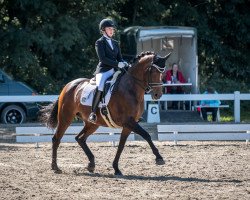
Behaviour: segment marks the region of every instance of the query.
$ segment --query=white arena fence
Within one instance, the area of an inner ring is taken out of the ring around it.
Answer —
[[[158,141],[174,141],[175,145],[179,141],[236,141],[244,141],[248,142],[250,138],[250,124],[203,124],[171,125],[162,125],[158,124],[157,127],[156,137]],[[36,143],[38,148],[38,142],[51,142],[54,131],[45,127],[39,126],[41,127],[16,127],[16,134],[14,134],[17,142],[23,142]],[[99,127],[95,133],[88,138],[88,142],[111,142],[114,147],[116,142],[120,140],[121,129],[110,128],[106,127]],[[61,142],[75,142],[75,136],[82,130],[83,126],[70,126],[66,131],[64,136]],[[133,141],[138,140],[132,132],[128,138],[128,141]]]
[[[186,125],[157,125],[158,135],[158,140],[161,141],[167,140],[174,141],[176,145],[178,140],[179,141],[197,141],[195,140],[202,141],[235,141],[246,140],[247,144],[250,138],[250,124],[194,124],[188,124]]]
[[[167,140],[168,141],[174,141],[177,145],[177,141],[200,140],[244,140],[248,142],[250,138],[250,124],[237,124],[212,124],[206,125],[202,124],[198,125],[189,124],[185,125],[157,125],[157,137],[159,141]],[[232,94],[192,94],[164,95],[157,101],[187,101],[208,100],[212,99],[217,100],[229,100],[234,101],[234,110],[235,122],[240,122],[240,100],[250,100],[250,94],[242,94],[237,91]],[[17,136],[17,142],[37,142],[35,143],[41,142],[50,141],[54,132],[46,127],[16,127],[16,134],[12,134]],[[104,127],[100,127],[95,134],[89,137],[88,141],[99,142],[105,142],[109,141],[113,143],[119,141],[121,130],[119,129],[113,129]],[[58,95],[39,95],[35,96],[0,96],[0,102],[54,102],[58,97]],[[63,141],[74,141],[74,137],[79,133],[83,126],[70,126],[66,132]],[[145,95],[145,102],[149,101],[153,101],[150,95]],[[136,139],[134,134],[131,134],[128,140],[132,141]]]
[[[223,100],[234,101],[234,116],[235,122],[240,122],[240,102],[243,100],[250,100],[250,94],[248,93],[241,93],[238,91],[233,92],[235,93],[229,94],[165,94],[158,100],[155,102],[162,101],[194,101],[209,100],[213,99],[214,100]],[[18,96],[0,96],[0,102],[51,102],[55,101],[58,97],[58,95],[40,95],[30,96],[26,95],[20,96],[22,95]],[[145,103],[155,101],[151,99],[151,95],[144,95],[144,99]]]
[[[243,100],[250,100],[250,94],[248,93],[241,93],[238,91],[233,92],[235,93],[229,94],[174,94],[164,94],[158,101],[157,99],[158,102],[163,101],[192,101],[211,100],[221,100],[234,101],[234,118],[236,123],[240,122],[240,102]],[[147,102],[151,102],[153,101],[151,97],[151,95],[144,95],[144,101]]]
[[[23,143],[36,143],[38,148],[38,143],[41,142],[51,142],[53,136],[55,132],[55,129],[53,130],[43,126],[38,126],[36,127],[16,127],[16,134],[12,134],[17,137],[16,138],[16,142]],[[95,134],[89,136],[88,141],[89,142],[112,142],[112,145],[115,146],[115,142],[119,140],[122,129],[105,127],[99,127],[95,132]],[[83,126],[82,126],[76,125],[78,126],[70,126],[66,131],[62,139],[62,142],[76,142],[75,137],[83,128]],[[135,137],[133,133],[131,133],[128,138],[127,140],[130,141],[134,141]]]

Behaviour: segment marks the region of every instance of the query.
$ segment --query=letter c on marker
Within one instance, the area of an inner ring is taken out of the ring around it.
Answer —
[[[151,113],[154,114],[158,113],[156,112],[157,108],[156,107],[152,107],[151,109]]]

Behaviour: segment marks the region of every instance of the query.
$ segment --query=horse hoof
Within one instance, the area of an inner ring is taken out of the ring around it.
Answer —
[[[62,172],[62,170],[57,167],[52,167],[52,171],[53,169],[54,173],[59,174],[63,173]]]
[[[61,174],[62,172],[63,171],[58,168],[57,170],[54,170],[54,173],[57,174]]]
[[[91,173],[93,173],[95,169],[96,168],[93,168],[87,167],[87,170]]]
[[[159,165],[164,165],[165,163],[166,162],[162,159],[156,159],[156,164]]]
[[[95,169],[95,164],[93,164],[89,163],[87,167],[87,170],[91,173],[93,173]]]
[[[115,174],[117,176],[123,176],[122,172],[120,171],[116,171]]]
[[[55,173],[62,173],[62,170],[57,167],[59,166],[55,165],[52,164],[51,168],[54,172]]]

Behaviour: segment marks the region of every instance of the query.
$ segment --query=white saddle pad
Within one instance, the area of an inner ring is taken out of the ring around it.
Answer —
[[[89,83],[85,85],[85,88],[83,84],[83,88],[81,96],[80,101],[82,105],[92,106],[93,96],[94,92],[96,88],[96,85],[92,85]],[[104,99],[106,100],[104,101],[105,100],[101,100],[100,104],[99,102],[99,107],[102,107],[104,105],[108,105],[108,103],[111,97],[111,93],[110,88],[106,95]]]
[[[89,83],[85,83],[87,84],[83,84],[83,86],[78,90],[82,89],[82,93],[81,96],[80,101],[82,105],[92,106],[93,97],[94,91],[96,87],[97,86]],[[118,76],[121,72],[119,71],[117,71],[114,75],[111,81],[108,82],[112,85],[111,86],[108,91],[106,95],[105,96],[104,100],[102,99],[99,104],[99,107],[106,106],[107,106],[110,100],[111,96],[111,92],[113,88],[113,84],[114,84]]]

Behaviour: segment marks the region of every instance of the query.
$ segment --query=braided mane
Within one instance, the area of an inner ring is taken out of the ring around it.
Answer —
[[[142,52],[138,55],[132,60],[132,64],[134,64],[138,61],[143,57],[147,55],[157,55],[155,53],[150,51],[145,51],[147,52]]]

